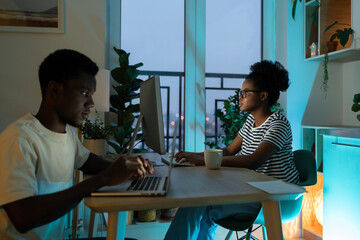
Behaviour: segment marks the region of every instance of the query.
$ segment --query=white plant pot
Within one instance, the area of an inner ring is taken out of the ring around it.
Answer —
[[[84,139],[83,141],[83,145],[91,152],[97,155],[101,156],[105,155],[107,150],[106,149],[107,144],[105,139]]]

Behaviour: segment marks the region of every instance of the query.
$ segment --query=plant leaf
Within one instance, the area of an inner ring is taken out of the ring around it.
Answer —
[[[297,0],[295,0],[293,1],[292,12],[292,17],[295,21],[295,17],[297,2]]]
[[[351,110],[354,112],[356,112],[360,111],[360,105],[358,103],[354,103],[352,106]]]
[[[126,97],[130,91],[129,92],[129,87],[126,85],[121,85],[114,87],[114,88],[117,94],[117,96],[125,101]]]
[[[139,89],[141,84],[143,81],[144,80],[138,79],[134,79],[132,83],[132,90],[135,91]]]
[[[120,67],[122,67],[127,68],[127,67],[129,64],[129,57],[130,53],[126,53],[125,51],[121,49],[116,49],[118,48],[114,47],[115,52],[118,54],[119,58],[118,60],[119,62]]]
[[[126,71],[126,72],[130,78],[131,80],[131,82],[138,77],[138,76],[140,72],[141,71],[137,70],[137,68],[133,66],[129,66]]]
[[[119,56],[125,54],[127,53],[125,51],[121,49],[116,49],[118,48],[114,47],[113,48],[115,51]]]
[[[357,117],[358,121],[360,121],[360,114],[358,114]]]
[[[134,115],[132,113],[128,113],[127,111],[123,112],[119,112],[118,115],[118,126],[120,126],[128,130],[123,130],[126,131],[130,131],[131,134],[132,129],[132,125],[135,119]]]
[[[145,149],[140,149],[134,148],[132,151],[132,153],[146,153],[149,151]]]
[[[116,68],[111,71],[111,75],[115,81],[119,83],[120,84],[124,84],[126,83],[125,70],[126,69],[121,68],[117,67],[119,68]]]
[[[107,141],[107,142],[116,152],[117,153],[121,153],[122,149],[120,147],[118,143],[111,141]]]
[[[325,33],[327,31],[332,27],[337,24],[338,24],[338,21],[335,21],[335,22],[328,26],[324,31]]]
[[[350,35],[348,31],[344,31],[340,33],[339,36],[340,43],[344,48],[347,43],[349,39],[349,37]]]
[[[141,62],[136,64],[133,66],[136,68],[143,66],[143,63]]]
[[[132,104],[130,105],[126,108],[126,112],[133,113],[141,112],[140,111],[140,104]]]
[[[335,33],[331,36],[330,41],[333,41],[338,35],[339,34]]]
[[[353,100],[354,103],[360,103],[360,93],[356,94],[355,93]]]
[[[110,103],[112,107],[118,110],[126,109],[125,108],[125,104],[123,100],[118,96],[120,95],[111,95],[110,98]]]
[[[129,95],[131,99],[131,100],[136,99],[140,97],[140,93],[135,93],[133,92],[129,94]]]

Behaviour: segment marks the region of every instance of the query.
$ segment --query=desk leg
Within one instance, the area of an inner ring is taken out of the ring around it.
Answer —
[[[127,212],[109,212],[108,226],[107,229],[107,240],[123,240],[125,237],[125,232],[127,216]]]
[[[283,239],[282,229],[280,211],[280,206],[278,201],[263,201],[262,204],[265,222],[265,226],[266,226],[268,240],[278,240]]]

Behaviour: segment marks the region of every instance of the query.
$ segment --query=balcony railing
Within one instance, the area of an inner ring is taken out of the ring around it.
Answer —
[[[169,152],[172,140],[172,125],[177,117],[181,118],[176,139],[176,150],[183,150],[184,146],[184,126],[183,122],[184,116],[184,72],[149,71],[140,71],[139,78],[146,79],[154,75],[160,76],[162,95],[162,99],[164,119],[166,151]],[[242,82],[245,78],[246,74],[209,73],[208,73],[205,73],[206,82],[205,85],[205,95],[219,91],[222,91],[222,94],[218,94],[208,101],[208,96],[206,96],[206,109],[210,108],[212,102],[213,102],[214,110],[209,112],[206,110],[208,117],[205,131],[206,135],[205,137],[206,141],[213,141],[217,143],[218,137],[220,133],[219,128],[220,124],[217,118],[214,117],[215,110],[223,107],[219,105],[226,100],[230,96],[234,94],[235,90],[241,88]],[[238,84],[232,80],[239,79]],[[217,79],[217,83],[213,82],[215,81],[212,81]],[[209,120],[213,118],[213,122]],[[231,84],[226,82],[231,81]]]

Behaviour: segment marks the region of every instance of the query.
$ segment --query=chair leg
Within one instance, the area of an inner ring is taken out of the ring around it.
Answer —
[[[231,231],[230,229],[227,235],[226,234],[225,240],[230,240],[231,237],[233,233],[232,229]]]
[[[250,226],[248,230],[247,229],[246,240],[250,240],[253,238],[251,237],[252,231],[253,226],[254,225]]]
[[[93,237],[95,231],[96,233],[97,231],[97,224],[98,226],[96,219],[96,212],[92,210],[91,209],[90,216],[89,229],[88,236],[89,238]]]
[[[267,240],[267,236],[266,227],[263,225],[261,225],[263,234],[263,239],[266,240]]]

